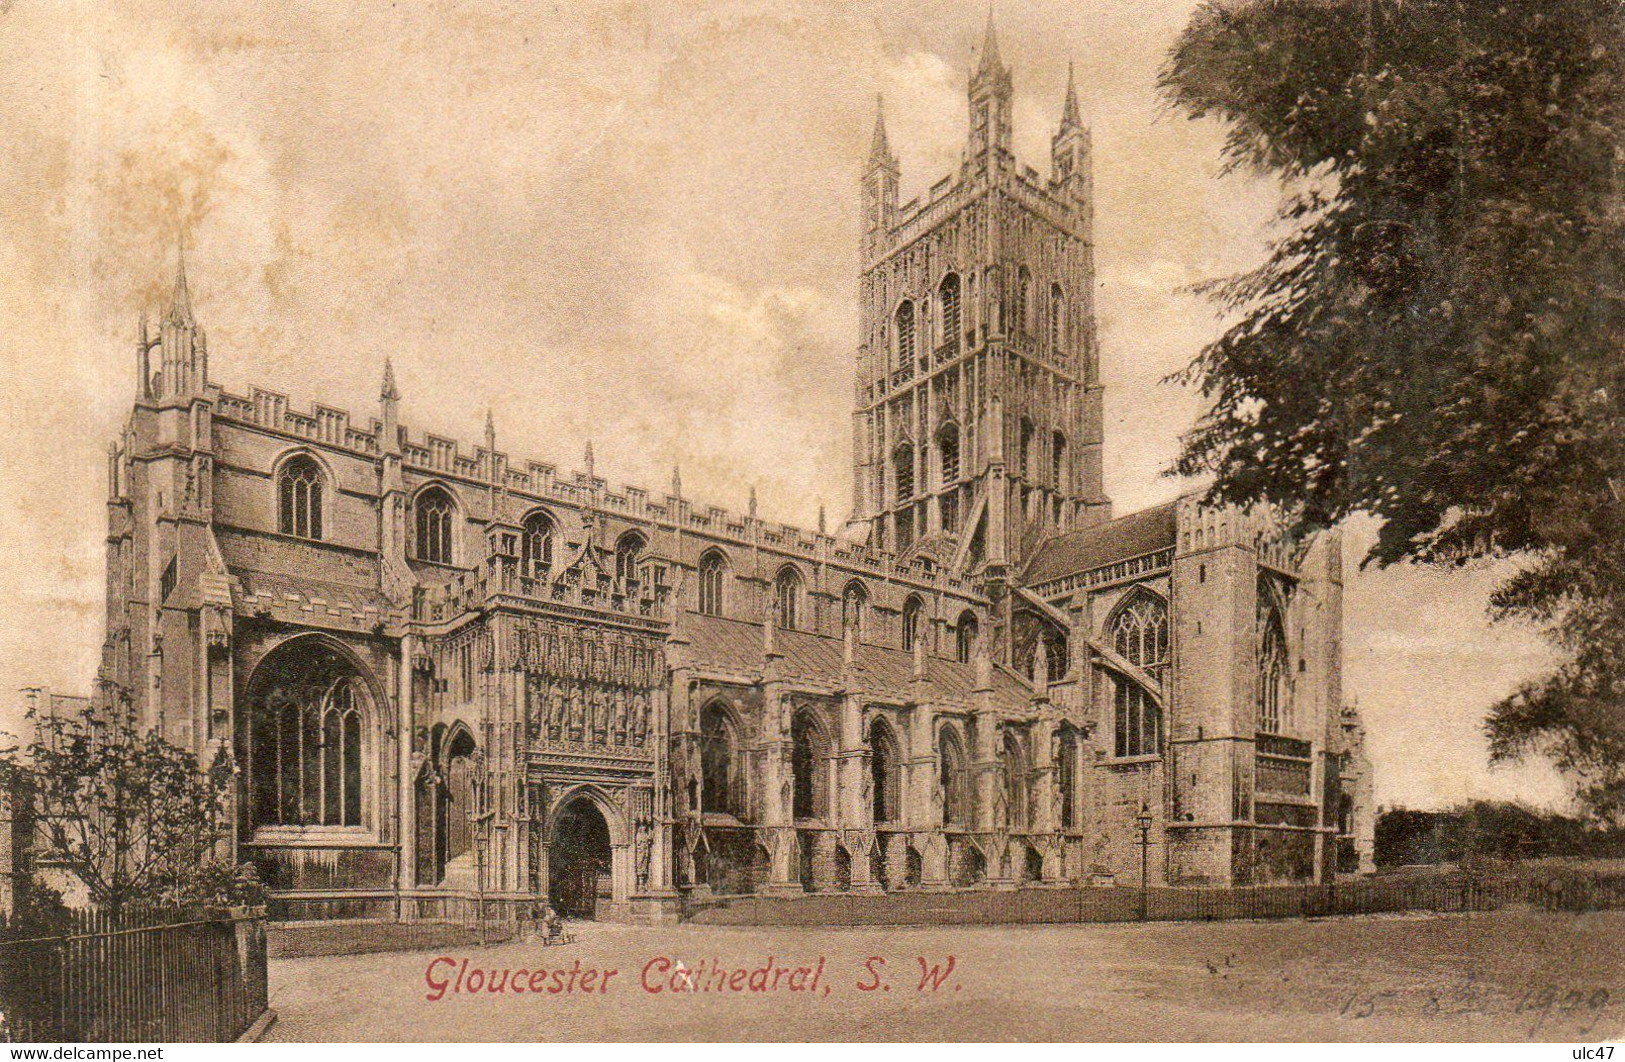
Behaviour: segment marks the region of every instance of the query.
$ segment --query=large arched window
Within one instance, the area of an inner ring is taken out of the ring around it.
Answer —
[[[924,605],[919,597],[911,595],[905,602],[902,614],[902,650],[912,653],[920,636],[924,610]]]
[[[792,566],[786,565],[778,574],[775,580],[776,625],[785,630],[797,630],[801,619],[802,579],[798,570]]]
[[[546,513],[536,512],[526,518],[521,539],[522,565],[524,575],[531,578],[543,578],[551,569],[555,560],[555,543],[557,532],[555,523]]]
[[[698,583],[698,608],[702,614],[712,616],[722,616],[724,607],[724,593],[727,565],[725,558],[720,552],[713,550],[703,555],[699,564]]]
[[[713,702],[702,711],[701,734],[702,811],[719,812],[739,816],[744,806],[738,736],[734,724],[726,710]]]
[[[956,425],[950,423],[943,426],[939,431],[937,436],[942,485],[946,487],[951,486],[959,480],[961,475],[960,444],[960,434]]]
[[[1051,483],[1055,490],[1064,493],[1069,489],[1066,480],[1067,466],[1067,441],[1065,435],[1059,431],[1052,433],[1051,448]]]
[[[1282,734],[1290,721],[1290,697],[1285,633],[1280,611],[1272,601],[1260,608],[1259,620],[1260,634],[1258,657],[1259,708],[1258,729],[1267,734]]]
[[[414,504],[415,518],[415,554],[418,560],[444,564],[454,564],[454,538],[453,531],[456,507],[449,493],[439,487],[431,487],[419,493]]]
[[[897,447],[894,453],[894,477],[896,500],[899,505],[911,501],[915,492],[914,453],[912,445],[905,442]]]
[[[1030,483],[1036,470],[1034,461],[1035,431],[1033,423],[1029,418],[1023,417],[1019,423],[1018,449],[1019,467],[1018,472],[1023,481]]]
[[[958,274],[950,272],[943,279],[939,287],[939,298],[941,309],[942,341],[946,344],[957,344],[961,338],[962,318],[961,285]]]
[[[843,632],[851,631],[854,637],[861,639],[864,632],[868,602],[868,595],[863,585],[854,580],[846,586],[842,598],[842,618]]]
[[[1012,729],[1005,730],[1000,757],[1002,784],[1006,807],[1006,825],[1012,828],[1025,828],[1029,822],[1031,798],[1030,769],[1023,737]]]
[[[1168,661],[1169,639],[1166,602],[1149,591],[1134,592],[1112,619],[1110,627],[1113,649],[1125,660],[1139,668],[1160,685]],[[1160,709],[1149,691],[1136,682],[1120,675],[1115,677],[1114,702],[1115,730],[1115,748],[1117,756],[1148,756],[1160,753]]]
[[[916,351],[916,326],[915,309],[912,301],[904,300],[899,306],[895,315],[896,369],[906,369],[912,366]]]
[[[279,530],[283,534],[318,540],[323,538],[323,480],[320,468],[312,457],[301,454],[293,457],[284,463],[278,475]]]
[[[363,826],[368,802],[366,783],[367,741],[364,719],[371,709],[367,689],[353,665],[343,655],[317,640],[305,638],[271,653],[250,682],[248,739],[243,753],[249,780],[249,816],[254,826]]]
[[[945,726],[939,731],[938,746],[939,791],[942,802],[943,824],[949,826],[966,825],[969,820],[969,791],[965,752],[958,736],[952,727]]]
[[[809,710],[804,709],[797,712],[792,723],[793,817],[798,820],[826,818],[828,810],[829,743],[822,725]]]
[[[1064,341],[1064,314],[1065,298],[1061,285],[1057,283],[1052,285],[1050,293],[1048,321],[1049,347],[1051,352],[1058,355],[1062,352]]]
[[[615,550],[615,570],[617,579],[624,588],[637,584],[639,576],[639,566],[642,555],[647,546],[647,542],[643,535],[636,531],[628,531],[619,538]]]
[[[871,725],[869,734],[871,779],[871,796],[873,821],[878,824],[897,822],[901,813],[901,753],[892,728],[884,719],[877,718]]]
[[[959,663],[966,664],[971,662],[975,654],[979,629],[979,624],[973,612],[966,610],[961,614],[955,629],[955,642],[956,658]]]

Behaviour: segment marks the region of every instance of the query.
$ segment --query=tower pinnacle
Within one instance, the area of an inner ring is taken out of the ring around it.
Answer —
[[[1063,106],[1063,112],[1061,122],[1061,129],[1081,126],[1080,108],[1078,104],[1075,80],[1074,64],[1069,61],[1068,74],[1068,81]]]
[[[978,67],[978,73],[994,71],[1002,66],[999,50],[993,10],[990,3],[987,17],[982,47]]]
[[[381,401],[398,401],[400,397],[396,383],[391,359],[386,356],[380,395]]]
[[[176,324],[189,325],[193,324],[193,314],[185,270],[184,251],[184,239],[178,239],[177,250],[177,268],[175,285],[167,317]]]
[[[876,116],[870,156],[871,162],[884,161],[890,161],[892,158],[884,122],[884,97],[877,94]]]

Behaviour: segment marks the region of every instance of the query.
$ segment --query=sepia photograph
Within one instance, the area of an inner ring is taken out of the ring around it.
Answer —
[[[0,0],[0,982],[0,1047],[10,1059],[164,1059],[160,1045],[599,1042],[1567,1045],[1540,1056],[1606,1061],[1625,1030],[1625,19],[1619,0],[462,0]]]

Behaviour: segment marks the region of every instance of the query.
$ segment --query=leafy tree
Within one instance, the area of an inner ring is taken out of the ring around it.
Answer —
[[[34,718],[36,737],[12,766],[29,774],[35,796],[39,837],[45,847],[36,854],[62,863],[82,881],[94,902],[116,916],[133,905],[219,898],[200,894],[199,886],[219,892],[213,852],[222,834],[222,816],[231,779],[230,762],[222,759],[203,771],[194,755],[153,733],[139,733],[123,698],[109,698],[83,717]]]
[[[1620,258],[1625,245],[1625,8],[1615,0],[1211,0],[1200,7],[1170,53],[1160,85],[1177,110],[1227,123],[1227,165],[1271,173],[1282,181],[1281,234],[1261,267],[1205,288],[1227,318],[1226,330],[1177,378],[1198,384],[1212,406],[1186,439],[1175,472],[1214,475],[1214,501],[1279,505],[1306,531],[1363,511],[1378,518],[1381,532],[1366,562],[1464,563],[1475,558],[1518,556],[1520,570],[1492,595],[1492,615],[1540,622],[1565,655],[1559,668],[1492,708],[1487,727],[1497,760],[1542,750],[1574,778],[1580,801],[1595,815],[1625,820],[1625,299]]]

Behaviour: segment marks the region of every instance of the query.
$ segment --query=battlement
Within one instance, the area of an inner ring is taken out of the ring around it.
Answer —
[[[878,259],[882,259],[930,232],[962,208],[975,181],[973,176],[961,170],[941,178],[922,196],[915,197],[898,208],[895,221],[887,231],[885,244],[879,249]],[[1000,158],[1011,177],[1001,185],[1018,203],[1055,227],[1069,231],[1076,229],[1085,221],[1079,202],[1059,195],[1033,166],[1020,163],[1006,152]]]
[[[315,403],[310,414],[290,408],[287,395],[254,386],[247,398],[221,391],[217,398],[216,415],[327,445],[371,455],[380,453],[381,422],[372,419],[368,431],[354,427],[349,412]]]
[[[1178,547],[1181,554],[1225,546],[1236,546],[1253,550],[1261,564],[1290,575],[1298,575],[1303,554],[1309,542],[1290,533],[1277,513],[1265,507],[1243,510],[1236,506],[1209,506],[1203,504],[1199,492],[1180,497],[1178,504]]]
[[[531,459],[513,461],[507,453],[426,432],[416,439],[406,425],[400,425],[398,444],[404,467],[421,474],[440,475],[484,485],[495,483],[512,493],[630,519],[651,521],[713,537],[756,543],[813,561],[823,558],[880,577],[904,579],[964,594],[974,593],[972,585],[920,557],[905,564],[897,554],[825,533],[766,520],[713,505],[704,505],[672,493],[657,495],[640,486],[611,484],[587,471],[561,472],[557,464]],[[367,429],[358,428],[351,413],[314,402],[307,413],[294,407],[286,394],[252,386],[247,397],[219,391],[215,415],[374,460],[385,452],[384,424],[376,417],[366,419]]]

